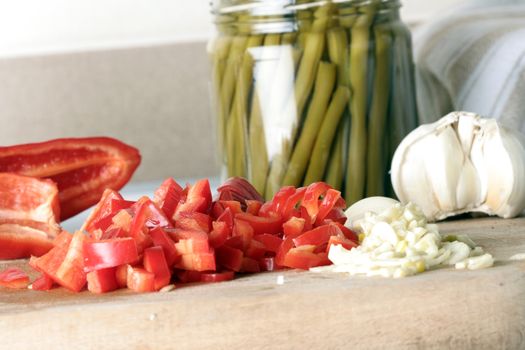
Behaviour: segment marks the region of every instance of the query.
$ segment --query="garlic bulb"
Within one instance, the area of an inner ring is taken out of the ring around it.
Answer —
[[[517,131],[505,128],[494,119],[483,118],[476,114],[465,112],[453,112],[434,123],[420,126],[405,137],[394,154],[391,169],[391,180],[396,194],[402,203],[413,202],[420,207],[428,220],[432,221],[467,212],[481,212],[506,218],[517,216],[525,209],[525,143],[522,135]]]

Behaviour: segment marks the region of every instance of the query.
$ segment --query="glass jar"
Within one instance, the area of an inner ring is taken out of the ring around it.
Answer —
[[[410,31],[399,19],[399,0],[334,0],[330,1],[292,0],[214,0],[211,7],[219,34],[208,44],[212,64],[213,102],[216,115],[219,150],[225,176],[244,176],[268,199],[283,185],[303,186],[318,181],[324,181],[343,192],[348,205],[366,196],[393,195],[388,174],[392,155],[402,138],[417,124]]]

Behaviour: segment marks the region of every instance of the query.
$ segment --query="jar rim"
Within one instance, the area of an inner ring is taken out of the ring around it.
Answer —
[[[400,0],[312,0],[301,3],[297,3],[297,0],[256,0],[246,3],[235,4],[235,1],[230,1],[231,5],[223,6],[223,0],[211,0],[210,2],[212,14],[217,16],[224,15],[233,14],[241,12],[262,13],[266,15],[277,15],[288,14],[303,10],[307,10],[317,8],[329,4],[340,5],[363,6],[370,5],[374,3],[378,3],[381,5],[400,7]]]

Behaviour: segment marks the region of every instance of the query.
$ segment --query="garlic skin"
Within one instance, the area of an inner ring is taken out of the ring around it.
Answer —
[[[494,119],[483,118],[473,113],[463,112],[452,112],[434,123],[420,126],[405,137],[398,147],[393,157],[391,169],[391,179],[395,193],[402,203],[413,202],[419,206],[429,221],[441,220],[448,217],[468,212],[481,212],[506,218],[515,217],[525,210],[525,141],[519,132],[502,126]]]

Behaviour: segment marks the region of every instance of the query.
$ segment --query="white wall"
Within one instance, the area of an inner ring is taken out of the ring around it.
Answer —
[[[0,0],[0,57],[52,52],[63,52],[95,48],[122,47],[156,43],[193,40],[197,39],[204,40],[214,32],[209,13],[208,0],[44,0]],[[410,22],[420,22],[463,0],[403,0],[403,17]]]

